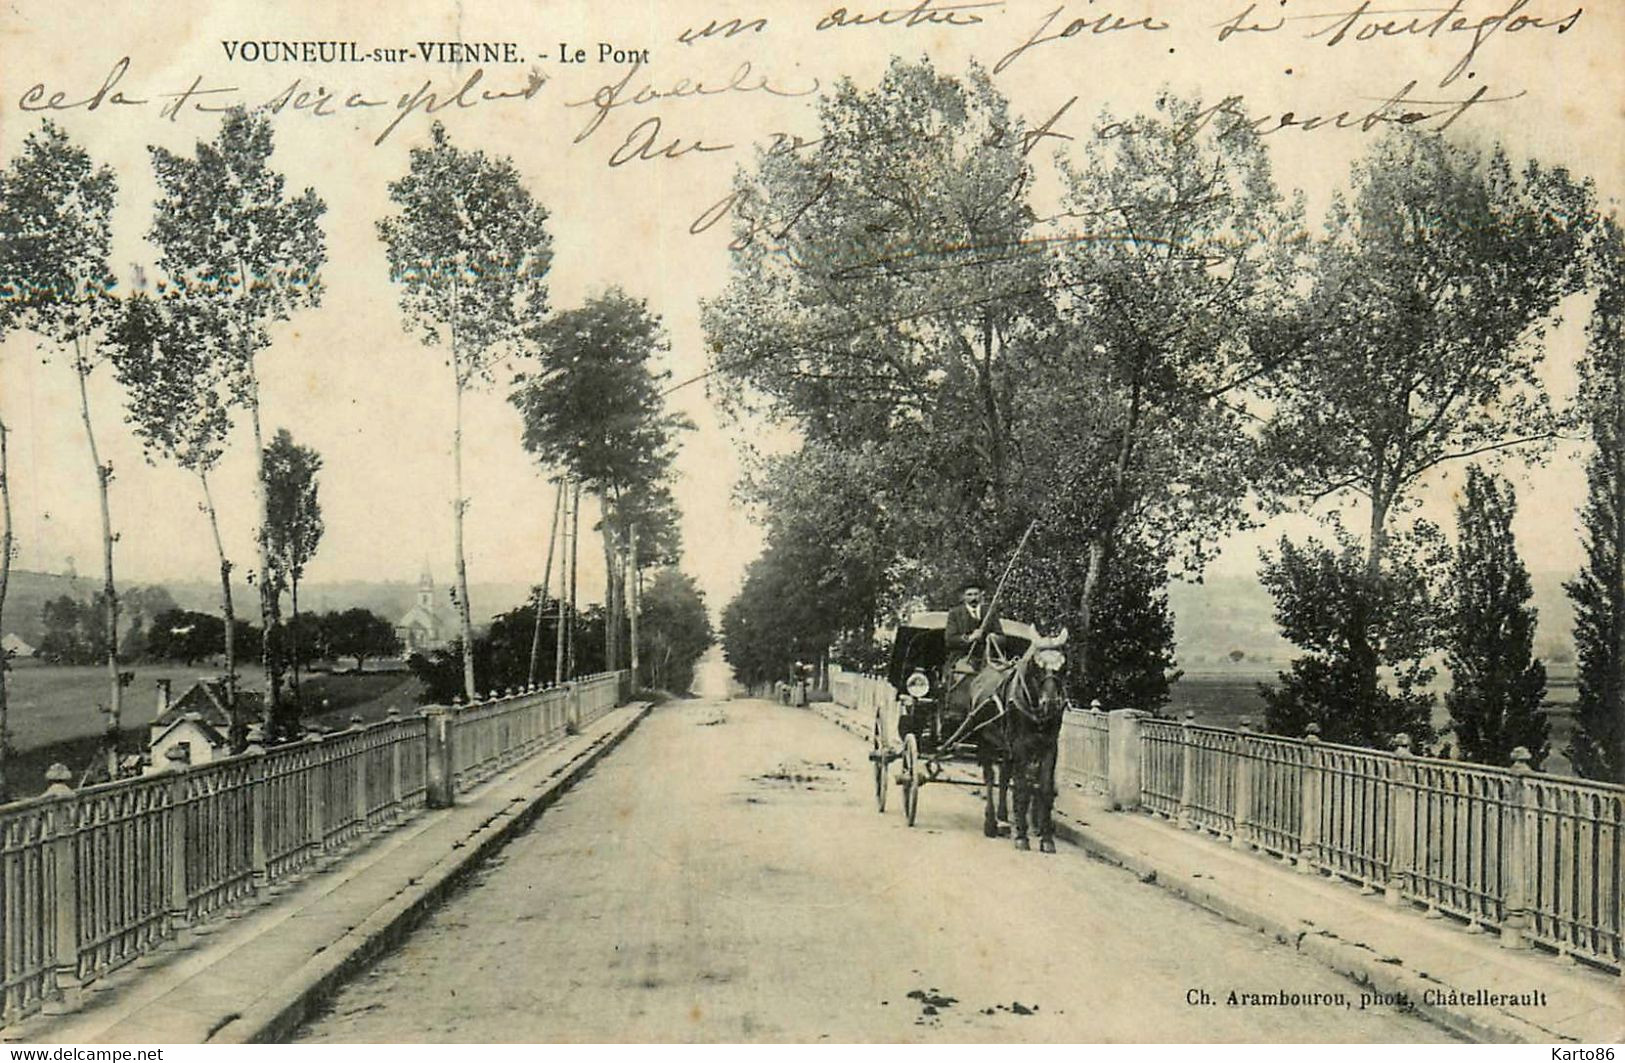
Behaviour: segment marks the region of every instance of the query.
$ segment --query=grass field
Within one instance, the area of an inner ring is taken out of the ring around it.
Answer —
[[[107,719],[96,707],[107,702],[109,693],[105,670],[98,667],[50,667],[34,665],[15,668],[10,677],[10,721],[16,753],[5,771],[11,794],[20,798],[43,791],[45,770],[52,763],[61,761],[78,774],[98,756]],[[417,710],[420,684],[409,672],[311,674],[302,678],[306,723],[328,728],[343,728],[354,714],[369,722],[382,718],[392,705],[407,714]],[[169,678],[177,695],[199,679],[216,677],[212,670],[156,665],[133,667],[137,677],[125,694],[121,750],[132,753],[146,748],[147,729],[157,713],[156,679]],[[251,672],[244,677],[244,690],[264,689]]]
[[[20,751],[76,738],[102,735],[108,718],[97,708],[110,702],[110,684],[105,668],[98,666],[53,667],[35,664],[16,667],[9,675],[9,722],[15,748]],[[135,673],[134,681],[123,693],[123,725],[128,728],[148,726],[157,714],[157,679],[169,678],[177,695],[199,679],[212,678],[219,673],[209,669],[164,665],[137,665],[124,668]],[[257,689],[251,681],[243,688]]]

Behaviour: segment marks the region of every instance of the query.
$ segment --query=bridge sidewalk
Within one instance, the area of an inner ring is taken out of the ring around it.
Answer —
[[[93,986],[82,1009],[64,1016],[35,1016],[5,1031],[6,1041],[65,1043],[234,1043],[281,1040],[290,1034],[329,991],[406,935],[414,924],[469,871],[532,821],[645,717],[652,706],[641,703],[614,709],[576,735],[458,797],[454,808],[425,812],[278,894],[260,906],[194,930],[188,939],[141,959]]]
[[[1222,916],[1270,935],[1382,994],[1402,994],[1418,1012],[1473,1041],[1539,1043],[1566,1041],[1594,1044],[1625,1041],[1625,992],[1619,976],[1562,962],[1542,952],[1502,949],[1494,933],[1471,933],[1449,918],[1428,919],[1418,908],[1389,906],[1380,895],[1362,895],[1356,887],[1316,875],[1302,874],[1264,854],[1234,849],[1206,833],[1186,831],[1148,814],[1108,811],[1103,800],[1074,792],[1059,798],[1056,820],[1058,837]],[[814,708],[840,726],[867,740],[872,722],[841,706],[823,702]],[[1483,992],[1539,995],[1534,1005],[1490,1005],[1462,1002],[1461,995]],[[1238,991],[1292,990],[1238,983]]]

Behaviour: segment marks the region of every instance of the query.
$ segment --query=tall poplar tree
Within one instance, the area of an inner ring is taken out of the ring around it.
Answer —
[[[237,672],[236,621],[231,585],[232,564],[226,555],[210,480],[223,452],[231,426],[230,396],[219,356],[224,346],[218,336],[210,343],[199,332],[210,327],[205,304],[190,299],[181,291],[169,290],[156,297],[138,290],[127,302],[113,337],[113,362],[126,394],[127,418],[141,440],[148,460],[165,459],[198,476],[201,509],[207,517],[217,555],[224,623],[224,652],[228,697],[235,703]]]
[[[1595,448],[1587,462],[1588,496],[1581,516],[1586,558],[1582,571],[1564,587],[1576,607],[1577,679],[1577,730],[1566,752],[1580,776],[1625,783],[1625,239],[1616,217],[1602,223],[1592,258],[1596,300],[1588,329],[1589,347],[1582,364],[1578,409]]]
[[[103,342],[113,312],[115,280],[107,263],[116,190],[115,174],[107,166],[95,167],[87,152],[73,143],[65,132],[47,119],[25,142],[0,179],[0,299],[10,304],[12,325],[33,332],[58,351],[75,376],[81,418],[97,488],[101,522],[104,581],[101,596],[106,665],[111,689],[104,750],[107,776],[116,775],[118,738],[122,720],[122,683],[117,657],[119,604],[114,577],[114,542],[109,488],[113,478],[112,464],[101,460],[88,393],[88,379],[107,354]]]
[[[318,306],[322,295],[320,271],[326,260],[325,238],[319,222],[327,207],[311,187],[289,196],[284,177],[269,166],[274,147],[270,118],[236,107],[225,114],[215,140],[197,143],[192,156],[180,156],[158,147],[149,148],[160,193],[150,237],[160,251],[159,265],[170,287],[208,319],[209,327],[196,331],[208,364],[219,366],[235,401],[248,411],[256,457],[264,450],[258,361],[270,349],[270,324],[290,319],[296,310]],[[268,711],[276,720],[281,699],[281,661],[273,646],[279,610],[267,541],[260,533],[258,580]],[[258,459],[254,461],[254,486],[259,528],[268,523],[267,494]]]
[[[441,122],[432,126],[429,146],[411,149],[408,172],[389,185],[390,199],[401,211],[376,223],[378,234],[386,248],[391,280],[399,285],[403,327],[428,346],[443,348],[452,377],[455,405],[452,440],[454,483],[452,503],[455,559],[465,693],[472,700],[477,694],[464,534],[466,508],[462,477],[464,395],[492,382],[495,367],[507,356],[517,353],[523,325],[541,320],[547,309],[547,274],[552,259],[547,210],[529,194],[511,160],[455,147]]]
[[[1457,515],[1459,538],[1452,565],[1448,611],[1447,662],[1454,684],[1445,699],[1463,758],[1477,762],[1510,767],[1512,749],[1521,746],[1531,751],[1531,766],[1538,770],[1548,752],[1548,725],[1540,709],[1545,693],[1546,670],[1533,654],[1536,613],[1528,603],[1533,594],[1527,570],[1518,554],[1511,524],[1517,507],[1514,488],[1474,466],[1470,466]]]

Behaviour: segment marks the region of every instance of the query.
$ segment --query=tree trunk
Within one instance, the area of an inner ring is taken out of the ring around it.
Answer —
[[[561,592],[558,598],[553,684],[557,686],[563,681],[567,630],[566,601],[568,597],[565,586],[566,582],[564,574],[569,555],[569,543],[570,479],[567,475],[560,483],[560,500],[564,510],[559,528],[561,583]]]
[[[630,641],[630,664],[633,690],[637,689],[640,679],[639,616],[641,606],[641,598],[639,584],[638,528],[635,521],[629,531],[630,544],[629,581]]]
[[[464,528],[465,500],[463,496],[462,450],[463,397],[466,389],[460,365],[457,360],[454,341],[453,362],[456,379],[455,422],[453,441],[454,487],[454,543],[459,615],[462,643],[465,696],[471,702],[477,699],[474,659],[474,647],[464,542]]]
[[[1089,557],[1079,609],[1081,631],[1077,646],[1077,673],[1088,688],[1094,677],[1090,671],[1095,665],[1093,650],[1094,624],[1094,607],[1108,574],[1111,556],[1115,549],[1115,536],[1126,501],[1124,497],[1127,471],[1133,454],[1142,410],[1142,387],[1137,373],[1131,389],[1131,402],[1113,469],[1112,480],[1104,513],[1097,531],[1089,540]]]
[[[579,527],[580,517],[579,510],[581,486],[578,481],[573,487],[572,512],[572,528],[570,537],[569,612],[569,628],[570,636],[567,644],[566,665],[566,676],[572,679],[576,676],[577,657],[576,620],[578,616],[577,605],[577,585],[579,554]]]
[[[13,548],[13,533],[8,474],[7,434],[10,429],[0,420],[0,631],[3,631],[3,616]],[[0,803],[10,799],[10,787],[6,772],[11,745],[9,727],[9,710],[8,695],[10,666],[8,652],[0,646]]]
[[[534,687],[537,681],[545,611],[553,564],[555,543],[558,536],[560,513],[563,498],[564,486],[562,479],[557,485],[544,572],[544,579],[540,596],[535,607],[535,621],[529,663],[527,685]]]
[[[1355,667],[1364,705],[1374,706],[1378,685],[1378,654],[1372,638],[1373,621],[1372,596],[1381,576],[1386,544],[1386,520],[1392,501],[1390,490],[1379,470],[1373,484],[1372,505],[1368,530],[1368,550],[1365,569],[1366,587],[1355,603],[1349,634],[1351,664]]]
[[[278,595],[272,581],[271,564],[266,529],[269,521],[268,494],[264,476],[264,450],[257,380],[250,355],[246,360],[248,367],[248,402],[254,442],[254,479],[258,526],[257,533],[259,568],[258,586],[262,626],[261,647],[266,684],[266,718],[263,722],[277,737],[286,737],[281,707],[281,681],[280,662],[275,651],[275,630],[279,617]]]
[[[235,618],[230,577],[232,566],[225,554],[216,511],[206,472],[200,469],[198,473],[204,497],[205,507],[217,552],[221,584],[221,599],[224,622],[224,647],[226,674],[226,693],[232,732],[228,737],[232,752],[240,752],[246,745],[246,725],[237,712],[237,678],[235,648]]]
[[[1625,362],[1625,355],[1616,351],[1615,358],[1612,458],[1612,482],[1614,524],[1613,567],[1609,598],[1614,640],[1611,675],[1606,686],[1613,694],[1610,710],[1616,721],[1625,717],[1625,372],[1620,371]],[[1625,777],[1625,750],[1618,746],[1619,735],[1616,731],[1614,748],[1608,752],[1616,782]]]
[[[1004,425],[993,380],[993,328],[991,318],[984,316],[982,324],[982,359],[976,370],[978,389],[982,401],[985,428],[989,435],[990,475],[994,493],[996,520],[1002,521],[1005,515],[1006,474],[1007,456]]]
[[[607,500],[601,492],[599,497],[602,539],[605,563],[605,670],[612,671],[617,670],[619,657],[619,610],[618,575],[616,561],[617,550]]]
[[[81,415],[97,481],[102,531],[104,572],[104,609],[107,644],[106,661],[111,688],[111,702],[106,729],[105,744],[106,767],[109,780],[118,777],[118,751],[122,714],[122,691],[117,656],[117,638],[118,604],[114,577],[113,556],[114,537],[111,526],[109,494],[111,467],[101,464],[88,404],[87,381],[89,370],[84,352],[84,339],[76,336],[75,341],[75,369],[81,402]]]
[[[300,684],[300,660],[301,652],[299,626],[298,586],[299,576],[297,568],[291,568],[290,573],[290,600],[291,614],[288,643],[291,655],[293,708],[290,714],[295,722],[298,718],[294,713],[302,713],[303,705]]]

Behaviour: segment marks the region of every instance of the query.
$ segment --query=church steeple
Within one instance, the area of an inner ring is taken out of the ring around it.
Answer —
[[[417,603],[421,608],[432,611],[434,606],[434,586],[428,562],[425,558],[421,572],[418,586]]]

